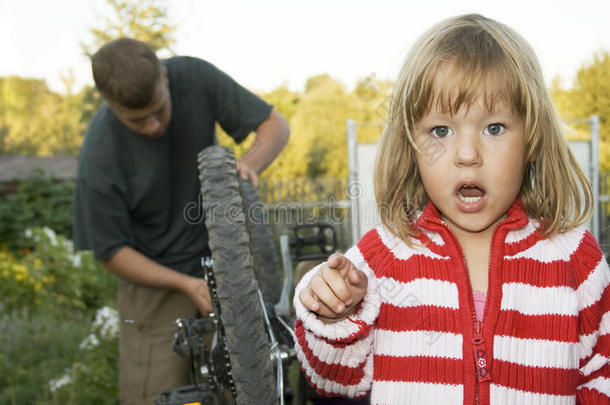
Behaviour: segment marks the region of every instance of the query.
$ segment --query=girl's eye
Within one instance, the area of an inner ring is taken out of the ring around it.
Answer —
[[[432,127],[431,133],[436,136],[442,138],[447,136],[451,134],[453,132],[452,131],[449,127],[445,126],[438,126],[433,128]]]
[[[488,125],[483,132],[487,135],[495,135],[493,136],[503,133],[505,128],[503,124],[497,123],[496,123]]]

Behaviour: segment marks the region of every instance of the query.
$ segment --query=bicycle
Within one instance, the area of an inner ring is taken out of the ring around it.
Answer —
[[[202,196],[211,257],[202,258],[202,269],[211,294],[213,310],[209,317],[200,319],[188,318],[177,320],[178,331],[175,336],[173,348],[176,353],[190,359],[193,384],[164,391],[155,400],[155,405],[216,405],[227,404],[248,405],[284,405],[291,392],[286,389],[284,369],[296,358],[294,346],[296,339],[292,326],[290,296],[293,289],[291,259],[286,257],[288,249],[286,239],[282,240],[285,277],[281,289],[279,265],[267,219],[265,207],[260,203],[255,189],[250,182],[238,179],[233,152],[225,147],[213,146],[207,148],[198,155]],[[325,259],[336,247],[336,237],[332,229],[331,249],[322,242],[330,226],[324,226],[316,237],[300,235],[296,228],[291,244],[296,250],[298,258],[309,244],[322,251]],[[310,231],[316,226],[307,225]]]

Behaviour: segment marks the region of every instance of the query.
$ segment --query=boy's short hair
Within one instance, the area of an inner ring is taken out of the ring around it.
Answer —
[[[93,77],[97,88],[104,98],[127,108],[140,108],[148,106],[152,100],[155,89],[161,75],[160,61],[150,47],[143,42],[128,38],[121,38],[109,42],[100,48],[91,58]]]
[[[480,99],[490,111],[496,102],[507,102],[523,120],[526,145],[524,158],[526,167],[519,196],[528,215],[542,222],[544,234],[551,234],[567,230],[586,221],[590,215],[593,198],[590,185],[569,149],[561,124],[545,85],[541,69],[533,49],[518,33],[503,24],[477,14],[469,14],[448,19],[438,23],[421,36],[408,53],[393,92],[388,124],[382,136],[375,166],[374,182],[377,206],[382,222],[405,241],[417,234],[413,221],[429,201],[417,167],[416,153],[426,153],[427,158],[434,159],[433,153],[443,153],[432,145],[416,145],[413,134],[414,126],[434,107],[453,115],[463,107],[469,108]],[[437,77],[442,68],[449,68],[448,74]]]

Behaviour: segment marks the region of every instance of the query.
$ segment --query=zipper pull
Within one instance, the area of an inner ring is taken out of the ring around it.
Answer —
[[[481,323],[477,320],[475,320],[475,327],[473,341],[473,350],[476,368],[477,368],[477,373],[478,381],[482,382],[491,380],[490,371],[488,367],[487,358],[487,353],[485,343],[483,336],[481,332]]]

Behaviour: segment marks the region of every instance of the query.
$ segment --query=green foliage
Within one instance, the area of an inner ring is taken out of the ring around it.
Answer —
[[[118,341],[119,331],[117,311],[108,307],[104,307],[98,310],[89,334],[82,341],[79,346],[79,355],[78,360],[74,362],[69,370],[62,375],[50,381],[49,385],[52,399],[54,404],[71,405],[85,404],[98,405],[118,405],[118,377],[117,366],[119,359]]]
[[[71,241],[47,227],[28,229],[25,236],[31,241],[31,250],[12,252],[5,249],[0,250],[0,327],[3,332],[0,336],[0,405],[33,404],[103,404],[117,403],[105,398],[116,398],[118,353],[117,342],[118,322],[106,322],[105,318],[113,311],[104,307],[114,302],[116,291],[116,279],[108,273],[95,261],[90,252],[74,252]],[[88,328],[96,309],[101,307],[92,328]],[[62,387],[63,382],[71,387],[69,391]],[[67,384],[68,380],[76,382],[72,385]]]
[[[94,38],[93,43],[88,45],[82,44],[83,49],[87,55],[91,55],[101,46],[111,40],[123,37],[130,37],[145,42],[155,51],[164,50],[171,52],[171,46],[175,42],[174,33],[176,26],[170,25],[168,19],[167,10],[163,5],[163,1],[159,0],[106,0],[112,11],[110,16],[103,17],[103,23],[101,27],[89,30]]]
[[[373,77],[366,77],[350,92],[339,82],[328,75],[324,74],[309,78],[303,93],[293,92],[282,87],[260,96],[273,105],[289,122],[291,133],[290,140],[282,152],[262,175],[263,179],[335,177],[340,178],[347,177],[346,119],[351,118],[361,125],[358,129],[359,140],[373,142],[379,138],[385,118],[384,103],[390,95],[391,82],[377,80]],[[236,145],[223,131],[218,131],[221,144],[235,149],[238,157],[253,144],[253,137],[248,138],[242,145]]]
[[[32,404],[39,405],[51,403],[49,382],[61,375],[81,356],[77,347],[87,334],[91,315],[78,311],[42,311],[31,314],[26,311],[8,312],[0,310],[0,327],[2,331],[0,335],[0,405],[13,405]]]
[[[578,72],[572,89],[561,89],[557,80],[553,84],[551,91],[556,105],[562,117],[569,119],[587,119],[594,115],[598,115],[600,120],[600,165],[602,170],[610,170],[610,52],[601,52],[594,55],[593,60],[582,65]],[[575,130],[577,138],[588,137],[589,127],[585,124],[570,124]]]
[[[25,79],[15,76],[10,76],[5,78],[0,78],[0,127],[5,132],[3,137],[2,148],[3,153],[18,151],[24,153],[35,153],[35,148],[31,143],[31,138],[41,133],[47,132],[44,127],[44,116],[45,110],[44,106],[52,104],[52,94],[43,80],[33,79]]]
[[[37,170],[28,178],[19,182],[17,192],[0,199],[0,244],[12,250],[31,248],[31,240],[25,237],[25,230],[30,227],[47,226],[70,238],[72,234],[73,208],[73,181],[55,181],[41,171]]]
[[[346,136],[346,120],[351,117],[359,124],[358,131],[359,137],[367,137],[374,141],[378,139],[383,125],[383,116],[377,109],[389,95],[390,87],[369,77],[366,89],[360,83],[350,92],[346,91],[343,85],[327,75],[320,75],[308,79],[305,92],[301,96],[297,110],[290,119],[291,132],[293,136],[282,154],[272,165],[268,177],[277,178],[306,177],[313,178],[323,176],[345,178],[348,170]]]
[[[27,79],[14,76],[4,77],[0,79],[0,154],[27,154],[44,156],[62,154],[76,154],[80,147],[86,127],[94,111],[99,107],[101,100],[89,85],[74,95],[68,78],[65,82],[67,94],[63,95],[49,91],[45,81],[36,79]]]
[[[0,405],[45,404],[69,405],[88,404],[113,405],[118,404],[118,318],[114,309],[103,307],[98,310],[94,317],[92,312],[72,311],[67,309],[29,314],[25,312],[14,312],[2,315],[0,322],[3,332],[0,336]]]
[[[116,289],[115,278],[104,270],[89,252],[74,252],[72,242],[49,228],[31,228],[25,232],[27,238],[31,240],[33,248],[22,253],[15,254],[5,249],[0,251],[0,276],[3,280],[0,284],[0,304],[6,311],[39,310],[51,311],[61,308],[84,310],[95,309],[113,302]]]
[[[301,93],[291,91],[284,86],[281,86],[263,95],[264,99],[271,104],[289,121],[290,121],[298,109],[301,98]]]

